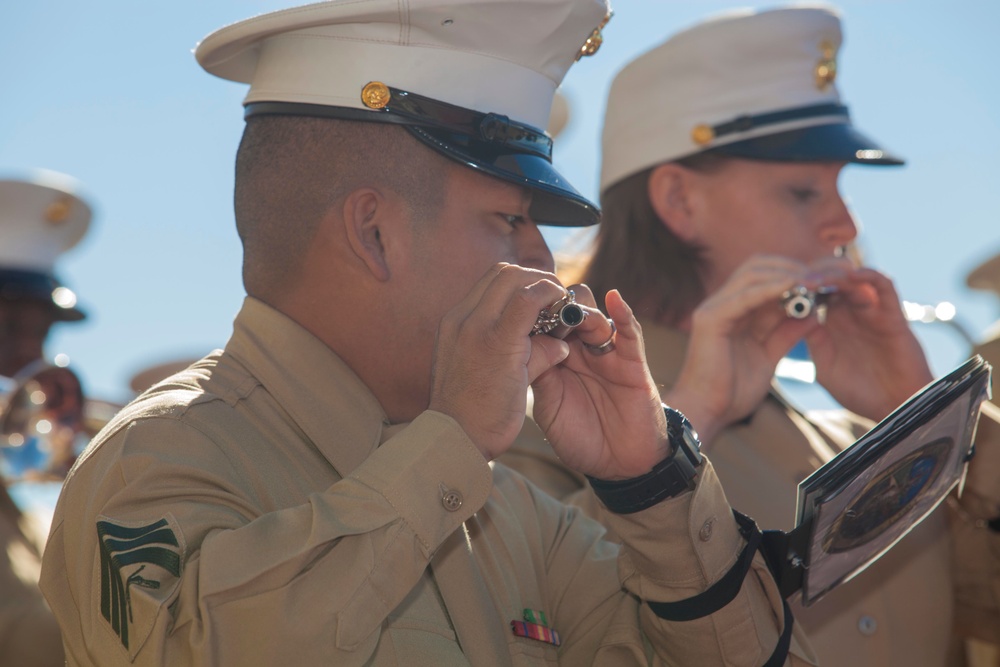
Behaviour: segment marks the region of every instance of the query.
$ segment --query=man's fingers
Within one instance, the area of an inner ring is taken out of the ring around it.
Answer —
[[[580,283],[578,284],[571,285],[566,288],[573,290],[576,296],[576,301],[583,306],[597,309],[597,301],[590,287],[585,284]]]
[[[627,360],[646,360],[640,326],[631,308],[625,301],[619,291],[615,289],[608,292],[605,298],[605,306],[611,318],[614,322],[616,330],[614,334],[617,353]],[[611,334],[610,325],[607,333]]]
[[[494,282],[497,276],[505,269],[511,265],[504,263],[499,263],[492,266],[475,284],[468,294],[459,303],[455,310],[465,313],[472,312],[480,302],[486,292]]]
[[[529,334],[544,311],[548,312],[567,295],[566,291],[559,285],[546,279],[523,285],[516,283],[510,291],[498,287],[494,304],[484,300],[477,312],[478,316],[485,318],[496,317],[496,312],[501,314],[495,325],[495,330],[503,335],[524,336]],[[527,279],[534,278],[528,275]]]
[[[531,354],[527,364],[528,384],[532,384],[543,374],[566,359],[569,354],[569,344],[562,340],[548,336],[534,336],[531,341]]]
[[[460,322],[477,325],[484,330],[509,331],[515,335],[527,335],[542,310],[550,306],[565,295],[565,291],[557,282],[553,274],[508,264],[498,264],[491,268],[477,284],[473,291],[448,315]]]

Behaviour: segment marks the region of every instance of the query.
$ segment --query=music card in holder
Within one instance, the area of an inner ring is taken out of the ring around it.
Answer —
[[[808,607],[838,585],[850,580],[892,547],[936,508],[957,485],[961,491],[967,466],[974,453],[974,440],[981,404],[990,396],[991,366],[977,355],[944,377],[928,385],[846,449],[799,484],[796,526],[791,532],[765,531],[765,555],[786,598],[801,587],[803,604]]]

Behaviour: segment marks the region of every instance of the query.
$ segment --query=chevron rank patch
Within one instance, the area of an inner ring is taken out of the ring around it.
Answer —
[[[184,550],[175,521],[170,517],[151,522],[121,522],[101,517],[96,526],[100,552],[100,613],[121,641],[123,647],[133,656],[148,635],[160,606],[170,598],[179,581]]]

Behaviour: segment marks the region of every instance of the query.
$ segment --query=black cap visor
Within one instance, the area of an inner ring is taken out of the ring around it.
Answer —
[[[781,132],[731,143],[709,149],[705,153],[765,161],[798,162],[847,162],[871,165],[896,166],[904,164],[904,160],[883,149],[875,142],[847,123],[819,125]]]
[[[74,305],[62,305],[55,298],[56,291],[63,286],[52,276],[45,273],[27,270],[11,269],[0,269],[0,300],[7,301],[39,301],[51,306],[52,313],[56,321],[79,321],[85,319],[86,314]]]
[[[571,186],[558,172],[546,158],[528,153],[508,152],[491,144],[475,140],[466,135],[423,127],[407,126],[412,135],[430,147],[448,157],[474,169],[508,182],[527,187],[532,190],[532,201],[529,211],[532,221],[542,225],[576,227],[596,225],[600,220],[600,210]]]
[[[600,219],[599,209],[594,203],[585,198],[560,175],[551,164],[552,141],[543,131],[497,114],[479,112],[408,92],[383,86],[387,101],[378,109],[362,109],[287,102],[257,102],[247,105],[245,116],[268,115],[297,115],[400,124],[424,144],[449,158],[487,174],[531,189],[533,194],[530,214],[536,223],[557,226],[587,226],[597,224]]]

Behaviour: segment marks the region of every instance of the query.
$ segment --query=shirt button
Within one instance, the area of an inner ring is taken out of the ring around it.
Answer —
[[[449,490],[444,493],[442,497],[442,503],[446,510],[454,512],[459,509],[463,503],[463,497],[458,491]]]
[[[711,518],[705,521],[699,532],[699,539],[704,542],[708,541],[712,538],[713,530],[714,518]]]
[[[866,636],[872,636],[876,631],[877,627],[877,623],[876,619],[868,615],[860,616],[858,623],[858,628],[861,633]]]

